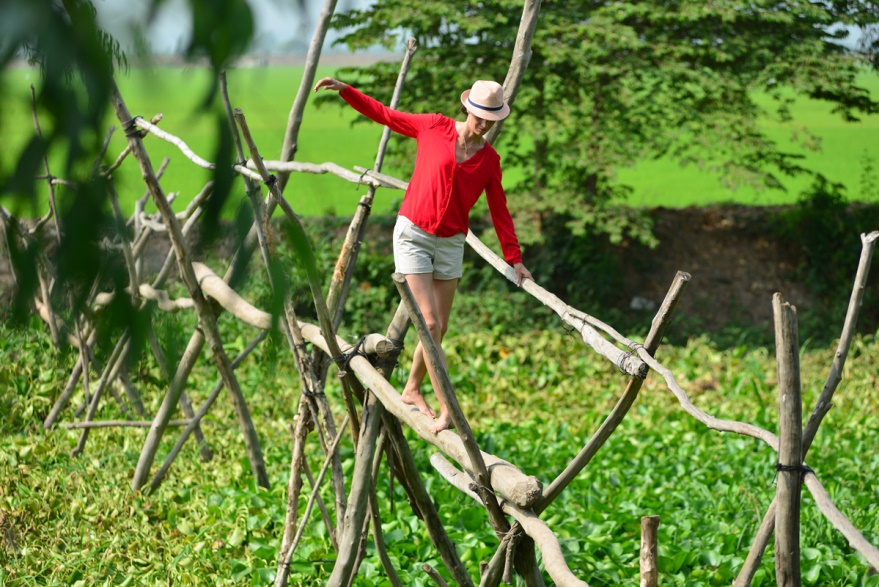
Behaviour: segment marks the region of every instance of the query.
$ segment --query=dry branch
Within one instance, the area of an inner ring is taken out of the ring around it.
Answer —
[[[499,508],[491,486],[490,477],[468,422],[460,406],[437,346],[406,280],[405,276],[396,272],[392,277],[404,303],[410,318],[416,329],[427,361],[434,376],[435,382],[439,384],[436,390],[441,396],[454,426],[468,454],[470,471],[474,471],[478,483],[477,490],[487,510],[492,527],[501,539],[509,529],[509,525]]]
[[[269,487],[269,481],[256,432],[242,392],[224,350],[214,314],[199,288],[189,260],[188,249],[176,217],[170,207],[162,189],[157,180],[139,134],[130,132],[132,117],[125,105],[118,88],[113,84],[111,99],[118,118],[124,126],[131,147],[153,199],[169,229],[170,239],[177,258],[181,276],[195,304],[201,329],[211,349],[215,362],[232,401],[245,442],[252,471],[260,486]],[[157,442],[170,416],[171,410],[179,398],[179,394],[169,394],[176,397],[167,397],[160,410],[150,431],[148,442]],[[136,491],[145,479],[144,463],[148,469],[151,458],[142,458],[131,484]],[[138,118],[133,124],[150,124]]]
[[[114,162],[114,163],[104,170],[104,174],[109,175],[119,167],[131,151],[131,145],[126,145],[126,146]],[[158,125],[163,118],[163,113],[158,113],[151,118],[150,123],[153,125]],[[157,177],[161,177],[161,170],[157,173]]]
[[[395,452],[395,463],[402,483],[407,492],[414,513],[423,520],[429,536],[441,559],[455,582],[461,587],[473,587],[473,582],[458,554],[455,545],[448,536],[436,510],[434,503],[422,480],[399,420],[386,410],[383,419],[384,429]],[[387,338],[400,341],[404,339],[409,325],[408,315],[401,301],[387,330]],[[382,374],[387,380],[390,376],[393,368],[392,363],[386,363],[382,368]]]
[[[577,455],[553,481],[544,490],[541,500],[534,505],[534,510],[538,515],[547,509],[551,504],[590,461],[610,437],[625,417],[637,397],[644,380],[639,378],[631,377],[622,396],[605,420]],[[671,323],[674,311],[690,279],[690,274],[678,271],[657,313],[652,321],[650,330],[644,342],[645,349],[652,355],[655,353],[666,331]],[[498,585],[498,577],[503,561],[508,542],[504,541],[489,563],[489,571],[482,582],[486,587]],[[514,523],[510,535],[520,534],[522,530],[518,523]]]
[[[514,102],[532,54],[531,45],[534,33],[536,29],[541,4],[541,0],[525,0],[522,14],[510,66],[504,82],[505,100],[511,106]],[[503,126],[503,119],[490,130],[485,139],[490,143],[494,143]]]
[[[422,570],[436,583],[437,587],[449,587],[448,584],[431,565],[426,563],[422,565]]]
[[[368,507],[369,489],[372,485],[372,462],[376,447],[376,441],[380,428],[381,416],[384,409],[375,395],[369,394],[364,405],[359,439],[355,456],[355,462],[343,533],[339,545],[339,552],[331,575],[327,583],[327,587],[344,587],[348,585],[355,567],[358,551],[359,539],[362,534]]]
[[[222,378],[215,386],[208,398],[192,418],[180,435],[174,446],[151,481],[150,490],[155,491],[161,483],[174,460],[182,448],[191,433],[196,430],[223,388]],[[267,332],[263,331],[258,334],[236,357],[231,363],[232,370],[237,368],[240,364],[267,336]]]
[[[67,423],[62,425],[65,429],[87,429],[113,427],[122,427],[143,428],[152,426],[152,421],[107,420],[102,421],[91,421]],[[193,420],[170,420],[167,425],[174,427],[188,426]]]
[[[185,157],[198,166],[208,170],[216,170],[216,164],[210,162],[197,155],[183,140],[176,136],[163,130],[139,117],[133,122],[136,126],[177,147]],[[244,176],[257,181],[261,181],[261,177],[252,170],[240,165],[233,165],[233,169],[240,174]]]
[[[532,280],[524,280],[522,288],[557,313],[562,320],[577,329],[584,341],[594,349],[597,353],[606,358],[630,375],[642,378],[646,376],[647,368],[643,361],[631,352],[625,352],[616,347],[598,334],[594,328],[578,316],[573,309],[556,296],[543,288]],[[517,282],[516,272],[503,260],[495,254],[469,230],[465,241],[481,256],[513,283]]]
[[[524,529],[525,533],[533,539],[541,552],[546,570],[558,587],[588,587],[587,583],[579,579],[572,573],[565,560],[558,540],[554,534],[546,525],[533,511],[520,509],[511,504],[506,502],[502,504],[504,512],[514,517]],[[480,503],[480,497],[470,489],[472,478],[457,469],[439,453],[433,453],[430,458],[431,463],[440,474],[455,487]]]
[[[335,453],[344,432],[340,432],[336,437],[328,451],[321,470],[318,475],[313,484],[313,490],[308,502],[296,535],[279,566],[279,571],[276,577],[275,587],[283,587],[286,583],[286,576],[289,571],[289,564],[306,526],[306,522],[309,516],[320,489],[320,485],[330,465],[332,458]],[[343,431],[347,423],[347,414],[339,428]]]
[[[297,172],[313,174],[331,174],[352,183],[374,187],[397,188],[398,184],[385,181],[366,172],[358,173],[345,168],[333,162],[325,162],[320,164],[300,162],[285,162],[273,160],[264,160],[263,163],[269,171],[284,173],[288,175],[292,172]],[[252,160],[247,160],[246,165],[247,169],[255,170],[256,166]]]
[[[306,104],[311,91],[323,46],[336,5],[336,0],[325,0],[321,13],[319,17],[307,52],[304,70],[296,96],[289,115],[281,152],[281,161],[293,161],[298,147],[298,133],[301,125]],[[282,172],[279,176],[280,192],[283,192],[290,175]]]
[[[352,168],[360,174],[359,177],[364,175],[375,179],[381,183],[383,187],[394,189],[406,190],[408,186],[407,182],[381,172],[377,170],[372,170],[356,165]],[[393,98],[391,103],[393,106]]]
[[[812,495],[818,508],[838,531],[846,538],[850,546],[864,557],[869,565],[875,570],[879,570],[879,549],[868,541],[863,535],[838,509],[832,501],[827,491],[813,473],[809,472],[805,475],[805,484]]]
[[[367,195],[361,198],[348,229],[340,254],[334,268],[332,280],[327,295],[327,303],[334,329],[338,328],[341,322],[342,315],[361,244],[366,239],[366,227],[376,190],[375,186],[370,186]],[[416,49],[415,38],[410,38],[397,80],[389,108],[396,109],[411,59]],[[385,126],[377,151],[374,170],[380,171],[390,136],[390,129]],[[322,383],[326,380],[328,363],[326,355],[315,352],[313,359],[315,372]]]

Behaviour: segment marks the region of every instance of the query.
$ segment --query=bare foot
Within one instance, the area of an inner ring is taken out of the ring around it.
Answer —
[[[415,406],[423,414],[431,418],[435,418],[437,413],[428,405],[419,390],[404,390],[402,396],[402,400],[404,404]]]
[[[439,433],[441,431],[452,428],[452,424],[451,419],[448,413],[442,413],[436,421],[435,425],[431,428],[431,432],[435,434]]]

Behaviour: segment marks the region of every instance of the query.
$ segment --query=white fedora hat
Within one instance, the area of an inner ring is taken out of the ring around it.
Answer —
[[[510,106],[504,102],[504,91],[501,85],[494,81],[476,80],[471,89],[463,92],[461,96],[461,102],[471,113],[480,118],[496,121],[506,118],[510,112]]]

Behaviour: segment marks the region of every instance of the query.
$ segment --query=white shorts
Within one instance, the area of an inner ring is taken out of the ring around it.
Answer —
[[[444,280],[457,279],[461,277],[465,239],[465,234],[461,233],[450,237],[438,237],[428,233],[403,216],[398,216],[393,235],[394,256],[396,272],[403,274],[433,274],[435,279]]]

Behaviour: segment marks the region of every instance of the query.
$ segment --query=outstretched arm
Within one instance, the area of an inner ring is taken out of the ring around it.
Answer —
[[[325,77],[317,82],[314,89],[315,93],[321,88],[339,92],[343,99],[357,111],[374,121],[389,127],[393,131],[408,137],[416,138],[420,131],[435,124],[442,116],[433,114],[429,115],[404,113],[390,108],[350,86],[333,78]]]

